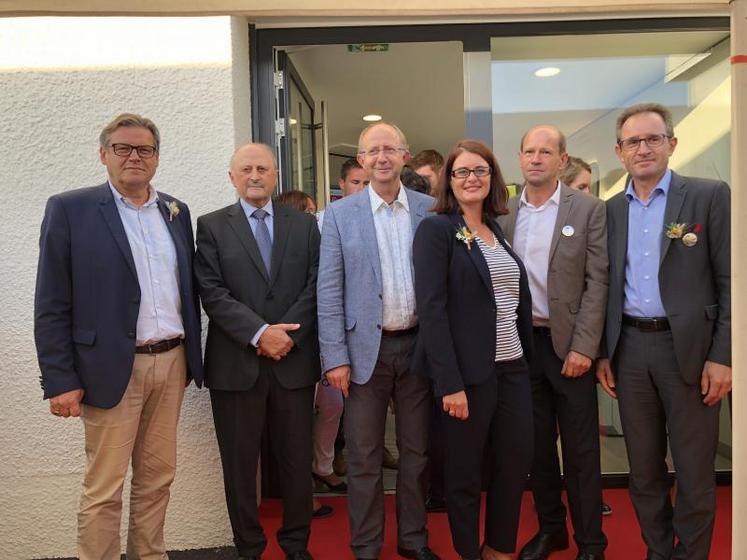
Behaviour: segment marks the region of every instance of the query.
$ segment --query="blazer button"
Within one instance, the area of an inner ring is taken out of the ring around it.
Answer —
[[[274,295],[271,291],[270,293],[267,294],[266,299],[269,300],[273,299]]]
[[[379,329],[381,329],[381,325],[379,324],[376,325],[377,329],[381,330]]]
[[[135,333],[133,332],[128,332],[127,334],[128,338],[135,338]]]
[[[378,294],[378,296],[380,300],[383,299],[382,294]]]
[[[140,302],[140,297],[136,297],[134,298],[133,298],[132,302],[135,304],[139,304]]]

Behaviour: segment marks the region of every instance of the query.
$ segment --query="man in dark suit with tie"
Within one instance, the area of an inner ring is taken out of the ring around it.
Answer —
[[[566,138],[555,126],[536,126],[522,137],[519,162],[526,184],[523,192],[508,202],[509,214],[498,217],[508,239],[527,268],[532,299],[534,354],[529,362],[534,420],[534,459],[531,472],[531,483],[540,527],[538,532],[521,550],[519,560],[545,560],[552,551],[567,548],[566,508],[561,498],[563,484],[557,447],[558,433],[562,441],[563,472],[579,560],[603,560],[607,541],[602,529],[602,501],[596,380],[590,366],[597,353],[603,328],[607,290],[606,216],[603,202],[570,188],[559,181],[559,174],[567,162]]]
[[[133,114],[120,114],[100,134],[100,158],[108,172],[108,182],[98,186],[65,192],[49,198],[41,231],[35,302],[35,336],[44,397],[50,400],[50,412],[59,417],[83,417],[87,462],[78,517],[78,550],[81,560],[120,559],[121,492],[130,461],[132,468],[127,556],[131,558],[165,558],[163,524],[176,464],[176,430],[184,389],[191,377],[200,386],[202,379],[199,306],[192,279],[193,237],[188,206],[150,186],[159,162],[160,135],[152,120]]]
[[[725,182],[677,175],[668,168],[669,159],[677,146],[670,110],[651,102],[626,108],[618,119],[616,153],[630,175],[625,190],[607,201],[610,282],[606,326],[606,359],[599,362],[596,374],[603,389],[618,400],[630,467],[630,493],[648,550],[647,560],[708,559],[715,511],[714,463],[718,440],[719,402],[731,389],[730,221],[730,190]],[[677,480],[676,504],[672,506],[667,464],[667,438],[671,448]]]
[[[310,560],[307,549],[312,511],[311,463],[312,459],[312,414],[315,383],[321,378],[316,320],[316,286],[320,238],[315,217],[271,202],[277,180],[277,167],[271,148],[262,144],[247,144],[237,149],[231,160],[229,176],[240,198],[238,202],[198,219],[195,270],[203,306],[210,320],[205,357],[206,383],[210,390],[215,427],[223,466],[227,506],[239,557],[259,560],[266,545],[257,510],[256,477],[261,438],[265,422],[269,425],[274,453],[278,459],[284,509],[282,525],[276,536],[288,560]]]

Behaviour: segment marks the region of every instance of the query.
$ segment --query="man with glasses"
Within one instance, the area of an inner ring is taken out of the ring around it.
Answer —
[[[165,558],[164,519],[176,464],[176,428],[185,387],[191,378],[200,386],[203,377],[201,356],[199,305],[192,279],[193,237],[188,206],[165,193],[157,192],[150,183],[158,167],[160,135],[153,121],[135,114],[120,114],[100,134],[100,158],[108,172],[108,181],[100,186],[63,192],[49,198],[41,229],[40,250],[35,299],[35,335],[42,386],[53,416],[83,418],[87,461],[78,517],[78,552],[81,560],[112,560],[120,558],[121,490],[131,461],[132,467],[127,558]]]
[[[348,500],[353,554],[359,559],[377,559],[382,550],[384,533],[384,503],[382,471],[386,414],[390,398],[394,398],[398,447],[400,452],[397,480],[397,542],[399,555],[419,560],[438,560],[428,546],[423,476],[426,465],[427,438],[431,399],[429,382],[409,368],[417,333],[412,265],[412,239],[417,226],[433,204],[432,197],[403,188],[399,175],[410,154],[403,132],[393,124],[377,123],[366,128],[360,135],[358,161],[368,173],[370,185],[362,191],[339,200],[327,207],[322,233],[318,297],[319,334],[324,375],[331,385],[341,390],[345,398],[344,425],[348,459]]]
[[[499,219],[508,239],[526,266],[532,298],[534,352],[529,364],[533,406],[535,454],[531,472],[531,483],[540,530],[521,550],[519,560],[544,560],[553,551],[567,548],[566,509],[561,498],[563,484],[557,449],[558,430],[562,441],[563,470],[575,540],[578,547],[577,560],[601,560],[608,541],[602,531],[602,499],[596,380],[590,368],[597,355],[603,328],[607,290],[606,218],[604,203],[559,182],[559,175],[567,163],[566,140],[562,132],[553,126],[539,126],[529,130],[522,139],[518,160],[526,183],[521,195],[509,201],[509,214]]]
[[[648,103],[626,108],[617,120],[616,153],[630,175],[624,191],[607,201],[610,284],[606,326],[606,359],[598,361],[597,376],[604,390],[618,400],[630,467],[630,492],[650,559],[708,559],[715,511],[714,463],[718,440],[720,401],[731,389],[730,221],[730,189],[723,181],[681,176],[669,169],[669,160],[677,145],[670,110],[658,104]],[[672,505],[667,463],[667,439],[671,449],[677,481],[676,504]]]

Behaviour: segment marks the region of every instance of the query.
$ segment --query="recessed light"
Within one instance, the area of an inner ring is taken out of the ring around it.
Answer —
[[[295,125],[297,124],[297,120],[295,118],[291,117],[289,120],[289,124],[291,125]]]
[[[363,116],[362,119],[367,122],[374,122],[382,120],[382,116],[377,114],[370,114]]]
[[[557,75],[562,71],[556,67],[545,67],[539,69],[534,72],[534,75],[538,77],[552,77]]]

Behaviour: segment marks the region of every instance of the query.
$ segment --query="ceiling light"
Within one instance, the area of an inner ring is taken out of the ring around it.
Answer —
[[[544,67],[534,71],[534,75],[538,77],[552,77],[557,75],[562,71],[556,67]]]
[[[362,119],[367,122],[374,122],[382,120],[382,116],[377,114],[370,114],[363,116]]]
[[[295,118],[291,117],[289,120],[289,124],[291,125],[295,125],[297,124],[297,120]]]

